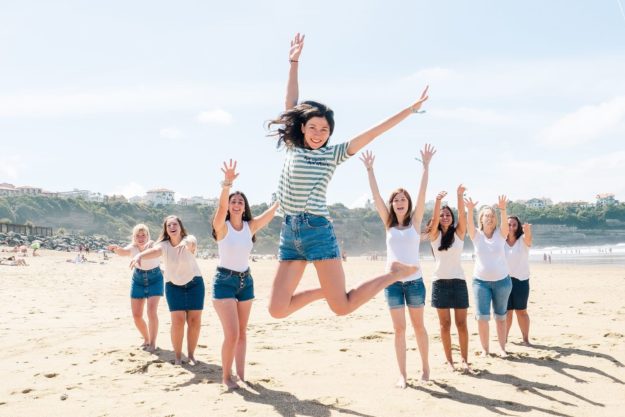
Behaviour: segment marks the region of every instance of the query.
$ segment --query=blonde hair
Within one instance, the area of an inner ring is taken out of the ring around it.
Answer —
[[[490,206],[483,206],[480,210],[478,216],[478,222],[479,228],[482,232],[484,230],[483,215],[484,217],[486,211],[491,211],[495,219],[495,228],[497,228],[497,224],[498,224],[497,220],[497,216],[496,212],[494,208]]]
[[[150,239],[150,234],[148,226],[144,224],[138,224],[133,228],[132,232],[131,241],[132,239],[132,244],[136,244],[136,237],[138,233],[142,231],[145,232],[148,242]]]

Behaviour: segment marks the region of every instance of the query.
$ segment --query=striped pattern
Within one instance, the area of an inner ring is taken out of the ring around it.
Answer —
[[[329,146],[315,150],[300,148],[287,148],[285,161],[280,178],[278,190],[278,200],[280,204],[280,213],[290,215],[294,215],[304,212],[330,218],[326,203],[326,193],[328,184],[337,166],[349,158],[347,151],[349,141],[335,146]]]

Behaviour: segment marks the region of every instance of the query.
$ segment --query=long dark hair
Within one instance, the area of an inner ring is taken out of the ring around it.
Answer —
[[[300,148],[306,148],[302,127],[312,118],[317,117],[325,118],[328,123],[330,130],[330,137],[334,129],[334,112],[327,105],[313,101],[305,101],[284,112],[278,118],[268,122],[267,127],[270,130],[269,137],[278,137],[277,148],[283,145],[289,148],[295,147]],[[282,126],[272,130],[273,125]],[[322,146],[326,146],[328,141]]]
[[[247,198],[243,192],[239,191],[235,191],[230,194],[228,198],[228,203],[234,195],[239,195],[243,198],[244,202],[244,210],[242,218],[243,221],[249,221],[253,219],[250,206],[248,202]],[[212,235],[215,240],[217,239],[215,227],[212,227]],[[230,212],[228,209],[225,220],[228,221],[230,218]],[[252,237],[252,242],[256,241],[255,233]]]
[[[408,201],[408,207],[407,214],[405,217],[401,226],[406,226],[410,225],[412,214],[412,201],[410,195],[404,188],[399,188],[392,192],[388,200],[388,205],[389,215],[386,226],[388,228],[394,227],[399,225],[399,221],[395,212],[392,205],[393,200],[398,194],[403,193]]]
[[[167,221],[171,219],[176,219],[180,227],[181,237],[181,239],[187,236],[188,234],[182,223],[181,219],[177,216],[173,215],[169,215],[164,219],[163,224],[162,230],[157,242],[167,241],[171,240],[169,235],[167,231]]]
[[[523,225],[518,216],[514,216],[512,215],[507,217],[509,218],[507,219],[514,219],[517,223],[517,229],[515,233],[515,240],[518,240],[523,234],[522,225]]]
[[[447,250],[453,245],[455,238],[456,227],[455,222],[455,216],[453,211],[447,204],[441,207],[440,211],[447,210],[451,213],[452,221],[446,232],[443,232],[442,227],[439,220],[438,229],[441,234],[441,240],[440,245],[438,249],[440,251]]]

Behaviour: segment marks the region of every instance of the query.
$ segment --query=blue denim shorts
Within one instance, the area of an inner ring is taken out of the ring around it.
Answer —
[[[443,309],[467,309],[469,306],[469,301],[467,285],[465,279],[438,279],[433,281],[432,286],[432,294],[431,305],[436,308]]]
[[[284,261],[299,260],[314,261],[334,259],[340,259],[341,255],[340,250],[334,232],[332,223],[326,217],[305,213],[301,213],[297,215],[286,215],[282,224],[279,249],[279,260]]]
[[[176,285],[171,282],[166,282],[166,298],[170,312],[177,311],[203,310],[205,294],[205,288],[203,279],[201,276],[197,276],[184,285]]]
[[[131,298],[137,299],[148,298],[154,296],[164,296],[164,280],[160,267],[157,267],[150,270],[143,270],[135,268],[133,272],[130,294]]]
[[[213,282],[213,299],[217,300],[222,299],[235,299],[239,301],[246,301],[254,299],[254,283],[249,269],[244,272],[239,272],[218,266]]]
[[[411,308],[417,308],[425,306],[426,289],[422,278],[417,279],[404,282],[397,281],[385,288],[384,292],[387,303],[390,309],[402,308],[406,305]]]
[[[492,302],[495,320],[506,320],[508,299],[512,289],[511,277],[507,276],[499,281],[486,281],[475,278],[473,280],[473,289],[476,306],[476,320],[490,320],[490,307]]]
[[[529,283],[529,279],[525,280],[518,280],[517,278],[511,277],[512,285],[512,290],[508,300],[507,310],[523,310],[527,309],[527,305],[529,296],[530,287]]]

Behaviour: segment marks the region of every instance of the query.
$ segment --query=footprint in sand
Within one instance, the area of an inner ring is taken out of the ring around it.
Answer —
[[[53,378],[59,375],[58,373],[48,373],[43,375],[47,378]]]
[[[623,334],[615,332],[608,332],[603,335],[603,337],[608,338],[620,339],[624,337],[625,337]]]

